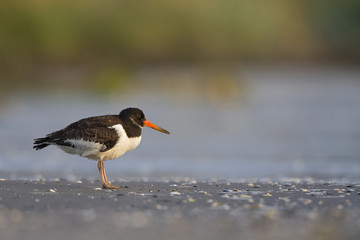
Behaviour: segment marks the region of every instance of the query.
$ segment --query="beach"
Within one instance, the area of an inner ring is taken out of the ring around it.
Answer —
[[[185,178],[181,180],[134,181],[114,183],[124,188],[117,190],[102,189],[99,181],[78,180],[74,181],[59,179],[52,181],[41,179],[37,181],[15,180],[1,179],[0,184],[0,239],[97,239],[102,238],[133,239],[284,239],[355,239],[360,233],[360,183],[315,182],[305,179],[293,181],[214,181],[196,180]]]

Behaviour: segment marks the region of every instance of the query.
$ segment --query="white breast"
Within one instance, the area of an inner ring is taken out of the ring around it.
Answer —
[[[118,140],[114,147],[107,151],[101,152],[105,147],[105,145],[99,143],[86,141],[82,139],[78,140],[66,140],[70,143],[75,146],[75,148],[71,147],[61,146],[60,148],[66,152],[73,154],[77,154],[84,157],[95,160],[108,160],[117,158],[121,156],[126,152],[134,149],[140,144],[141,140],[141,136],[133,138],[128,138],[124,129],[120,123],[109,128],[115,129],[119,136]]]
[[[111,149],[105,152],[101,153],[102,160],[108,160],[120,157],[121,156],[126,152],[134,149],[140,144],[141,140],[141,136],[133,138],[130,138],[127,136],[125,131],[121,124],[118,124],[111,127],[112,128],[116,130],[119,136],[119,138],[115,146]]]

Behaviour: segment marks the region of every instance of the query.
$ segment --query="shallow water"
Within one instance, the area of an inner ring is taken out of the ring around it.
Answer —
[[[155,88],[140,87],[126,94],[120,92],[118,96],[104,97],[70,93],[68,95],[40,93],[35,94],[23,94],[6,98],[0,109],[0,171],[2,176],[17,178],[39,175],[53,177],[79,178],[83,177],[97,179],[98,175],[95,162],[76,156],[66,154],[52,146],[39,152],[32,149],[33,139],[64,127],[68,124],[81,118],[90,116],[117,113],[122,109],[129,106],[136,106],[142,109],[149,120],[170,131],[172,135],[167,135],[148,129],[144,129],[142,142],[136,150],[125,154],[121,159],[105,162],[110,179],[126,177],[165,177],[186,176],[200,178],[224,178],[307,177],[327,179],[343,179],[360,180],[360,69],[341,69],[298,67],[248,67],[239,72],[239,79],[246,82],[246,93],[240,98],[227,102],[214,104],[204,98],[178,94],[172,98]]]

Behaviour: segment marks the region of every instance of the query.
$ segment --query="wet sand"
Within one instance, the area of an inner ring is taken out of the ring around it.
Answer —
[[[154,239],[158,240],[170,239],[277,239],[356,239],[360,234],[360,183],[308,182],[304,180],[295,182],[275,181],[234,182],[220,181],[197,181],[186,179],[179,181],[138,181],[115,183],[124,187],[119,190],[101,190],[99,181],[91,182],[86,180],[73,182],[65,180],[51,181],[25,181],[0,179],[0,239],[53,239]]]

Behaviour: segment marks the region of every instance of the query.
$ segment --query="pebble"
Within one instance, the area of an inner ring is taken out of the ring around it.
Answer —
[[[279,215],[279,212],[275,209],[269,209],[263,214],[266,218],[273,219],[277,219]]]
[[[248,209],[252,208],[251,207],[251,205],[249,204],[245,204],[244,203],[243,208]]]
[[[157,204],[156,207],[157,210],[167,210],[168,208],[168,206],[159,204]]]
[[[221,209],[225,210],[229,210],[232,208],[227,204],[223,204],[221,207]]]
[[[58,191],[54,188],[52,188],[47,191],[54,193]]]
[[[252,196],[244,194],[242,194],[241,193],[240,198],[252,198]]]
[[[171,196],[177,196],[181,195],[181,193],[177,191],[173,191],[169,193]]]
[[[196,192],[203,194],[204,195],[208,195],[208,192],[201,190],[200,190]]]
[[[280,197],[277,199],[284,201],[286,205],[287,204],[290,202],[290,199],[287,197]]]
[[[222,204],[219,202],[215,200],[215,201],[212,202],[211,206],[214,207],[220,207]]]
[[[215,201],[212,199],[208,199],[207,198],[206,203],[213,203]]]
[[[308,205],[312,203],[312,200],[308,199],[306,199],[300,198],[299,201],[301,201],[304,205]]]

